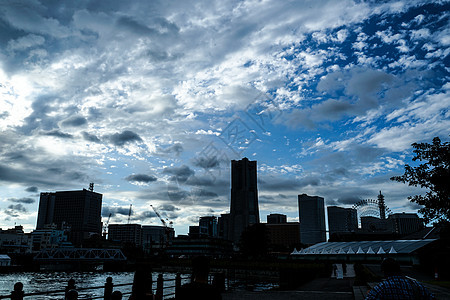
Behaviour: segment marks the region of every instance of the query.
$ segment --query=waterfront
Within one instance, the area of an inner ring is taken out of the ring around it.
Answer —
[[[104,286],[107,277],[112,276],[114,285],[132,283],[134,272],[23,272],[21,273],[9,273],[0,275],[0,295],[7,295],[12,291],[14,283],[21,281],[24,285],[24,292],[27,293],[41,292],[53,290],[61,290],[65,288],[69,279],[74,278],[77,288]],[[80,299],[90,298],[103,295],[103,288],[85,291],[80,292]],[[40,300],[61,299],[61,294],[55,294],[51,295],[35,296],[32,299]],[[131,291],[131,285],[127,286],[121,286],[116,289],[122,292],[126,293]],[[175,278],[175,273],[164,273],[164,279],[171,279]],[[156,280],[159,273],[153,273],[152,276],[154,283],[154,287],[156,287]],[[169,293],[173,292],[168,289],[165,293]],[[173,282],[169,282],[168,285],[173,285]]]

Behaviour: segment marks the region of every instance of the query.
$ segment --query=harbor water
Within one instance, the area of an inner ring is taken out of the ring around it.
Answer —
[[[15,283],[19,281],[23,283],[25,293],[43,292],[53,290],[63,290],[67,285],[68,280],[74,278],[77,288],[104,286],[107,277],[112,276],[114,285],[132,283],[133,281],[134,272],[23,272],[21,273],[12,273],[0,274],[0,295],[9,295],[12,290]],[[79,293],[79,299],[85,299],[103,295],[105,289],[99,288],[100,289],[81,291]],[[38,300],[63,299],[63,294],[51,294],[53,295],[32,296],[33,299]],[[124,293],[131,292],[131,285],[114,288],[114,290],[118,290]],[[177,275],[173,273],[164,273],[164,279],[172,279]],[[152,273],[153,283],[153,287],[155,290],[158,273]],[[168,281],[166,286],[173,286],[175,281]],[[163,293],[167,294],[173,292],[169,288]],[[183,280],[182,283],[188,282]],[[24,299],[32,299],[28,297]]]

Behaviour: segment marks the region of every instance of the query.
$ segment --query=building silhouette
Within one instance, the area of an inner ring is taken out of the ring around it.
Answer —
[[[301,233],[300,231],[301,241],[304,244],[314,244],[326,241],[325,213],[324,206],[324,198],[316,196],[309,196],[305,194],[299,195],[298,196],[299,216],[300,224]]]
[[[335,206],[327,206],[329,235],[331,239],[333,234],[337,233],[352,232],[356,231],[358,228],[357,210],[352,208],[346,208]]]
[[[70,228],[69,239],[74,245],[80,245],[84,239],[86,239],[95,234],[101,235],[101,231],[102,227],[101,220],[102,194],[97,193],[90,190],[83,189],[76,191],[68,191],[46,192],[40,194],[40,199],[36,229],[44,229],[45,225],[54,224],[60,229],[66,229]]]
[[[283,214],[270,214],[268,215],[267,216],[267,224],[280,224],[287,223],[287,216]]]
[[[218,230],[217,217],[213,216],[204,216],[199,218],[199,234],[203,236],[212,237],[218,237]]]
[[[234,242],[238,242],[244,229],[251,225],[260,223],[259,214],[257,182],[257,161],[250,161],[246,158],[243,159],[238,161],[234,160],[231,161],[231,200],[229,220],[228,238]]]
[[[123,243],[139,247],[142,246],[142,228],[140,224],[108,224],[108,240],[115,241],[119,241]]]

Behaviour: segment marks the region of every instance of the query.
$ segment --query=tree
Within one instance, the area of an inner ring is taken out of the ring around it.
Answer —
[[[419,209],[419,213],[423,214],[425,221],[428,223],[432,221],[450,221],[450,142],[441,143],[440,137],[434,137],[432,144],[424,143],[412,143],[414,155],[413,161],[425,161],[415,168],[405,164],[405,173],[401,176],[397,176],[391,177],[391,180],[410,184],[408,186],[417,186],[428,189],[425,195],[418,195],[407,197],[410,201],[423,206],[423,208]]]

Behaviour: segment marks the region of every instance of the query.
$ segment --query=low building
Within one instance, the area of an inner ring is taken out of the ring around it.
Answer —
[[[156,253],[163,248],[165,248],[171,244],[174,238],[174,229],[169,227],[160,226],[152,225],[143,225],[141,229],[142,235],[142,244],[143,248],[146,253]]]
[[[66,231],[58,229],[55,224],[46,224],[43,229],[37,229],[31,232],[32,247],[33,251],[39,251],[45,249],[62,248],[69,247],[73,247],[72,245],[68,240],[68,235]]]
[[[267,224],[282,224],[287,223],[287,216],[283,214],[270,214],[268,215],[267,216]]]
[[[8,255],[4,254],[0,254],[0,267],[6,266],[10,266],[11,264],[11,259]]]
[[[115,241],[119,241],[125,244],[130,244],[137,247],[142,247],[142,232],[140,224],[108,224],[108,240]]]
[[[0,251],[4,253],[27,253],[31,252],[31,239],[30,234],[24,233],[22,226],[15,226],[14,228],[3,230],[0,227]]]
[[[221,258],[230,256],[232,252],[232,242],[230,241],[218,238],[193,238],[189,236],[184,235],[180,235],[174,239],[172,245],[167,249],[166,253],[172,256],[177,257],[183,256],[188,257],[203,255],[205,256]]]
[[[275,252],[280,251],[290,251],[301,244],[300,229],[300,224],[296,222],[288,222],[290,223],[264,224],[267,230],[268,242],[270,248]]]

